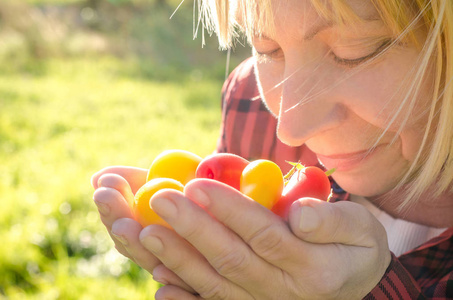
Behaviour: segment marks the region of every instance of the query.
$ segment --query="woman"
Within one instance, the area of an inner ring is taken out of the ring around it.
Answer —
[[[292,205],[288,224],[260,206],[248,201],[238,192],[208,180],[197,180],[187,185],[184,192],[164,191],[152,198],[152,206],[176,231],[152,225],[143,230],[130,219],[114,221],[125,214],[107,214],[102,219],[119,235],[117,248],[154,274],[155,278],[167,285],[156,294],[156,299],[361,299],[382,299],[453,298],[453,198],[451,187],[453,176],[453,125],[453,88],[451,82],[453,71],[453,3],[448,0],[417,1],[376,0],[372,1],[259,0],[255,1],[232,1],[202,2],[203,23],[218,34],[221,46],[230,47],[238,29],[245,33],[254,49],[257,78],[261,96],[268,109],[278,118],[277,135],[287,145],[308,147],[326,168],[337,168],[332,178],[350,195],[349,200],[330,203],[304,197]],[[102,188],[95,193],[95,200],[102,205],[108,199],[130,197],[128,183],[120,176],[108,175],[100,178]],[[121,174],[132,184],[136,181],[129,177],[130,171]]]

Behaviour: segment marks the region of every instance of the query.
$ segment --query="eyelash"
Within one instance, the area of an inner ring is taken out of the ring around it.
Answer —
[[[330,54],[335,62],[340,65],[350,68],[355,67],[371,59],[378,55],[385,49],[390,45],[394,43],[394,39],[387,39],[382,42],[377,48],[377,49],[370,54],[359,58],[353,59],[344,59],[339,57],[335,55],[335,53],[331,51]],[[258,59],[262,62],[268,62],[274,60],[272,56],[279,52],[280,48],[267,53],[261,53],[255,50],[255,53]]]
[[[330,54],[333,58],[336,63],[347,67],[352,68],[357,66],[377,56],[378,55],[390,45],[395,41],[392,39],[388,39],[386,40],[385,40],[378,46],[376,50],[369,54],[365,56],[359,58],[353,59],[344,59],[337,56],[332,51]]]
[[[277,60],[273,57],[273,56],[280,51],[280,48],[265,53],[254,50],[254,53],[259,62],[264,63]]]

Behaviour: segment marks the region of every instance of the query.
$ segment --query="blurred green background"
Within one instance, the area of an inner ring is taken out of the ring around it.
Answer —
[[[155,156],[165,149],[186,149],[204,157],[214,149],[219,131],[220,117],[220,91],[226,72],[226,52],[219,51],[215,37],[206,37],[207,45],[202,47],[201,33],[193,40],[193,1],[184,2],[173,17],[169,18],[180,3],[172,0],[0,0],[0,200],[0,299],[152,299],[158,286],[148,274],[117,253],[99,219],[92,197],[90,175],[108,165],[131,165],[147,168]],[[232,54],[229,71],[250,53],[247,47],[239,46]]]

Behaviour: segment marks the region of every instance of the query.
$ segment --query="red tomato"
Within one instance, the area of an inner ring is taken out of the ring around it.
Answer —
[[[218,154],[213,154],[204,158],[198,166],[196,170],[196,178],[207,178],[216,180],[222,182],[231,186],[238,190],[240,189],[240,180],[242,172],[249,163],[249,161],[237,155],[228,153],[216,153]]]
[[[281,199],[272,207],[272,211],[285,219],[288,217],[289,210],[292,203],[297,200],[304,197],[311,197],[327,201],[331,192],[331,185],[328,177],[322,169],[312,166],[308,167],[296,171],[292,176],[286,185],[283,190]]]

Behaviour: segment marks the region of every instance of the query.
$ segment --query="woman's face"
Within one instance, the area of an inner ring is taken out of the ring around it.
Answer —
[[[273,12],[276,22],[273,34],[265,32],[252,40],[257,59],[256,67],[263,99],[273,114],[278,116],[278,137],[285,143],[292,146],[306,144],[317,156],[319,160],[327,169],[336,168],[333,178],[348,192],[365,196],[374,196],[384,194],[394,187],[406,172],[414,160],[422,142],[432,93],[432,75],[426,76],[417,95],[412,94],[401,107],[414,78],[419,62],[420,50],[412,44],[397,42],[385,51],[381,51],[396,39],[381,20],[374,6],[367,0],[348,1],[351,7],[364,21],[359,25],[340,26],[329,22],[319,16],[308,0],[297,0],[279,1],[275,0]],[[424,41],[424,33],[421,29],[415,32],[418,39]],[[413,104],[413,111],[407,114]],[[395,114],[400,108],[400,114]]]

